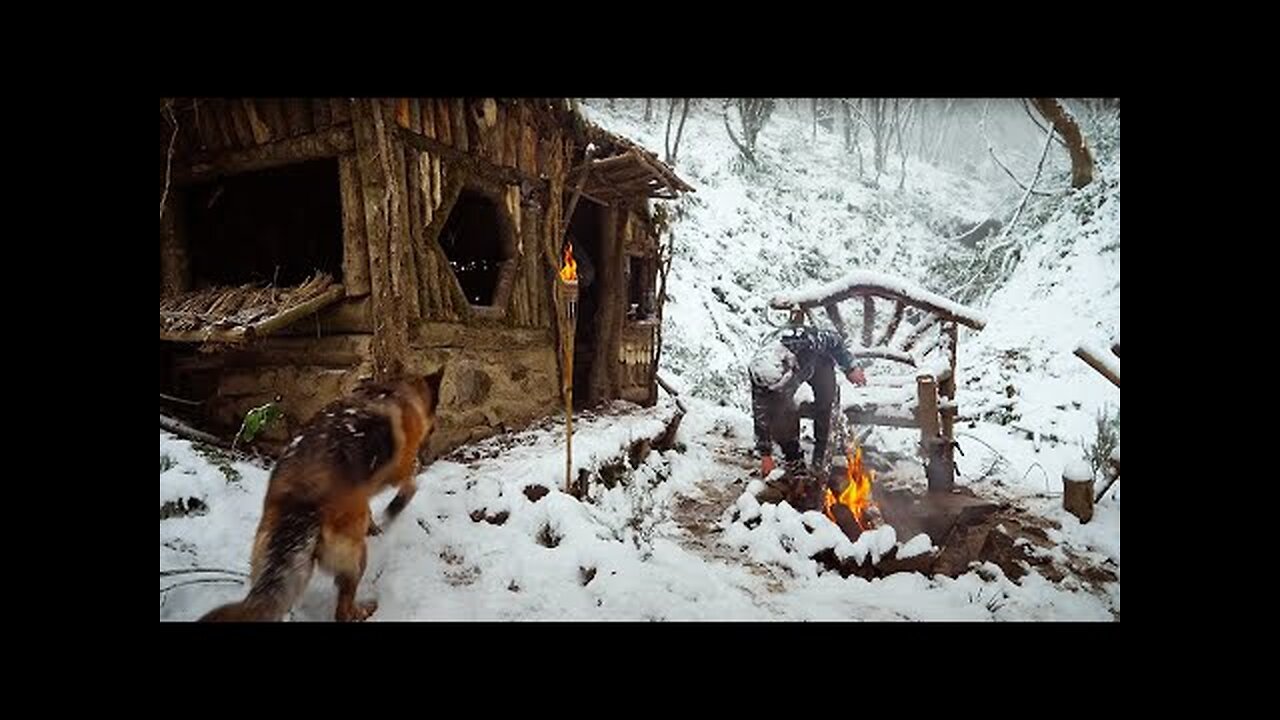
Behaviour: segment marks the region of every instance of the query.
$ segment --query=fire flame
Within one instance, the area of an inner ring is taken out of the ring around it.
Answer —
[[[864,530],[870,529],[869,520],[864,520],[864,514],[867,509],[874,506],[871,500],[871,485],[874,478],[874,471],[869,472],[863,469],[861,447],[856,447],[852,454],[846,449],[846,456],[848,460],[847,477],[848,483],[837,499],[829,488],[824,490],[823,511],[834,523],[835,519],[833,508],[838,503],[844,505],[851,511],[860,528]]]
[[[577,283],[578,279],[576,269],[577,265],[572,253],[572,242],[566,244],[563,265],[559,272],[561,280],[566,283]]]

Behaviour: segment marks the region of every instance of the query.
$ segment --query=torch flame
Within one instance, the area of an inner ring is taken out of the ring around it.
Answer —
[[[867,472],[863,467],[862,460],[863,453],[861,447],[856,447],[852,454],[846,449],[846,456],[848,460],[847,476],[848,484],[837,499],[829,488],[824,490],[823,511],[834,523],[836,519],[832,510],[837,503],[847,506],[852,513],[860,528],[864,530],[869,529],[869,520],[864,520],[864,512],[875,505],[871,502],[871,485],[874,478],[874,471]]]
[[[577,283],[576,261],[574,260],[572,252],[572,242],[566,244],[563,265],[559,272],[561,280],[566,283]]]

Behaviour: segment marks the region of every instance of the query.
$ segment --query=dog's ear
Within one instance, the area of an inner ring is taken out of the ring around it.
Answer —
[[[430,395],[427,399],[429,411],[434,412],[438,405],[440,390],[444,368],[442,367],[435,372],[427,375],[424,379]]]

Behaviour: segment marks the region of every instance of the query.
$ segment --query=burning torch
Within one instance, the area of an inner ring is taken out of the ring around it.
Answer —
[[[566,492],[572,492],[572,408],[574,343],[576,327],[579,288],[575,262],[572,252],[572,240],[566,243],[562,266],[558,274],[559,281],[556,285],[558,304],[562,316],[559,324],[564,357],[562,365],[564,397],[566,417]]]

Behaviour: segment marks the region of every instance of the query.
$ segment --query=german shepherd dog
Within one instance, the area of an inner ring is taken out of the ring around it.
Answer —
[[[431,375],[384,383],[365,382],[348,396],[328,405],[307,422],[281,455],[270,477],[262,517],[256,532],[251,561],[251,589],[243,601],[221,606],[204,615],[200,621],[278,621],[288,613],[309,583],[315,564],[335,576],[338,593],[335,621],[363,621],[377,609],[377,602],[355,603],[356,590],[367,563],[366,536],[380,531],[371,521],[370,498],[391,485],[399,490],[387,509],[387,521],[396,518],[416,493],[414,475],[420,447],[434,431],[442,370]]]

